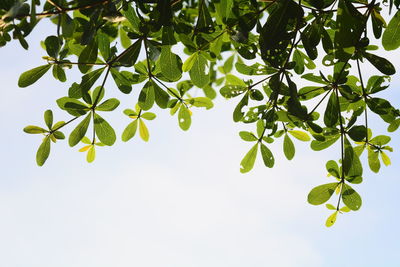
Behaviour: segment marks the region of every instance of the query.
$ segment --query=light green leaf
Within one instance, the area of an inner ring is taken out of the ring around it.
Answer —
[[[245,131],[240,131],[239,133],[239,137],[240,136],[242,140],[250,142],[257,141],[258,139],[253,133]]]
[[[45,133],[48,131],[42,128],[37,126],[29,125],[30,126],[26,126],[23,130],[25,132],[29,134],[38,134]]]
[[[283,147],[284,153],[287,159],[289,160],[293,159],[293,158],[295,154],[295,147],[292,141],[288,135],[286,133],[284,137]]]
[[[197,58],[193,64],[192,68],[190,69],[189,73],[191,80],[196,87],[202,88],[206,86],[209,82],[209,76],[205,71],[207,63],[207,59],[202,55],[200,54]]]
[[[207,97],[194,97],[196,98],[191,98],[187,100],[190,104],[196,107],[205,107],[207,109],[211,109],[213,106],[213,102]]]
[[[182,104],[180,107],[178,115],[179,125],[181,129],[185,131],[189,129],[191,124],[191,116],[190,112],[186,106]]]
[[[162,46],[159,61],[162,73],[165,77],[172,81],[179,81],[182,75],[182,64],[180,59],[179,56],[171,52],[171,47],[169,46],[164,46],[166,45]]]
[[[182,66],[182,71],[185,72],[190,71],[192,68],[199,55],[198,53],[193,53],[190,57],[186,59]]]
[[[297,130],[288,130],[289,134],[290,134],[297,139],[301,141],[310,141],[311,139],[309,135],[305,132]]]
[[[143,140],[147,142],[149,139],[149,132],[147,127],[142,119],[138,119],[139,121],[139,132],[140,136],[142,139]]]
[[[393,50],[397,49],[400,45],[400,11],[397,11],[396,13],[390,21],[382,36],[382,44],[385,50]]]
[[[253,167],[255,162],[258,150],[258,144],[255,144],[247,153],[245,156],[242,160],[240,166],[241,164],[241,167],[240,172],[243,173],[249,172]]]
[[[261,143],[260,142],[261,153],[263,160],[264,163],[266,167],[271,168],[274,166],[274,157],[270,149],[265,145]]]
[[[382,162],[386,165],[384,166],[388,166],[391,165],[391,161],[387,154],[383,151],[381,149],[380,153],[382,160]]]
[[[147,120],[154,120],[156,118],[156,114],[155,114],[151,112],[146,112],[142,114],[141,115],[140,117]]]
[[[330,227],[336,222],[338,211],[336,211],[328,217],[325,224],[328,227]]]
[[[86,159],[88,163],[90,163],[94,161],[95,159],[96,154],[95,147],[93,144],[92,146],[90,146],[89,150],[88,150]]]
[[[321,185],[316,187],[312,189],[308,195],[308,202],[313,205],[319,205],[324,203],[330,199],[339,183],[329,183],[327,184]]]
[[[122,137],[122,141],[126,142],[132,138],[135,134],[137,130],[138,122],[138,120],[135,120],[129,124],[128,125],[123,132]]]
[[[47,159],[50,153],[50,147],[51,145],[50,138],[48,135],[42,142],[36,154],[36,161],[38,166],[43,166],[43,165]]]
[[[378,155],[379,157],[379,152],[375,151],[372,149],[368,147],[368,163],[370,168],[373,172],[378,173],[380,169],[380,163]]]

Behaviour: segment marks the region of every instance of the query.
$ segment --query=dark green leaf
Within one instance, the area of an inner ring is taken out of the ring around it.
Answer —
[[[94,115],[94,127],[96,135],[103,144],[110,146],[114,144],[116,140],[115,130],[111,127],[109,123],[96,113]]]
[[[362,201],[360,196],[353,188],[346,184],[343,184],[343,188],[342,197],[343,203],[350,209],[354,211],[355,211],[359,210],[362,204]]]
[[[274,158],[272,153],[268,147],[261,143],[260,145],[262,158],[263,158],[263,161],[266,167],[271,168],[274,166]]]
[[[91,114],[88,114],[76,127],[71,133],[69,137],[69,145],[72,147],[79,143],[86,133],[91,119]]]
[[[21,74],[20,78],[19,76],[18,85],[20,87],[26,87],[34,83],[44,75],[51,67],[51,65],[49,64],[45,64],[47,65],[40,66],[25,72]]]
[[[283,147],[284,153],[287,159],[289,160],[293,159],[293,158],[295,154],[295,147],[292,141],[288,135],[286,133],[284,137]]]

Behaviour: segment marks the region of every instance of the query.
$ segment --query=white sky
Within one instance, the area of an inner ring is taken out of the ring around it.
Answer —
[[[70,75],[67,83],[63,84],[54,80],[49,73],[34,85],[23,89],[17,87],[18,77],[23,71],[44,64],[40,57],[46,54],[38,46],[45,28],[42,24],[30,38],[31,47],[28,53],[14,43],[0,50],[0,55],[3,60],[0,69],[2,96],[0,100],[0,138],[3,142],[0,158],[2,173],[0,180],[0,266],[11,267],[112,267],[139,266],[143,267],[230,266],[391,266],[399,266],[398,202],[399,141],[398,134],[394,134],[393,143],[392,166],[382,169],[379,175],[372,174],[365,165],[364,184],[355,187],[363,197],[363,206],[360,211],[339,216],[337,224],[329,229],[323,225],[329,213],[324,207],[315,207],[306,203],[306,196],[312,187],[329,181],[324,166],[326,161],[339,156],[337,148],[323,152],[312,152],[306,144],[296,142],[297,154],[291,162],[284,159],[280,141],[272,146],[277,165],[272,169],[265,168],[259,158],[253,171],[245,175],[239,173],[239,162],[251,145],[240,140],[238,131],[248,129],[243,125],[233,123],[231,115],[236,101],[217,100],[213,110],[194,110],[192,126],[188,133],[179,130],[176,117],[170,117],[167,111],[157,111],[158,118],[148,123],[151,138],[149,143],[142,142],[137,136],[127,144],[119,140],[113,147],[98,149],[96,161],[92,164],[86,163],[84,154],[77,152],[80,146],[70,149],[66,141],[53,145],[50,157],[43,168],[36,167],[35,154],[41,137],[24,134],[21,129],[28,124],[41,124],[44,110],[53,109],[56,120],[67,120],[69,115],[56,109],[55,99],[65,95],[71,82],[80,80],[79,76]],[[106,96],[124,97],[121,106],[111,114],[103,113],[116,129],[118,137],[130,120],[121,112],[126,108],[131,108],[138,96],[122,96],[113,84],[109,82]],[[398,80],[397,76],[389,90],[391,98],[399,106]],[[390,55],[400,72],[398,51]],[[365,72],[374,73],[378,72],[366,66]],[[379,134],[386,134],[383,126]]]

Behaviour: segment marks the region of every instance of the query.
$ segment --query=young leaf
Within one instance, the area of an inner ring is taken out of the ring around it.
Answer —
[[[310,141],[311,139],[309,135],[305,132],[297,130],[289,130],[288,132],[297,139],[301,141]]]
[[[388,166],[391,165],[391,161],[387,154],[383,151],[381,149],[380,153],[382,160],[382,162],[386,165],[384,166]]]
[[[139,132],[140,136],[142,139],[143,140],[147,142],[149,139],[149,132],[147,128],[147,127],[142,119],[138,119],[139,121]]]
[[[153,120],[157,117],[156,116],[154,113],[150,112],[144,112],[146,113],[142,113],[140,117],[147,120]]]
[[[325,224],[328,227],[330,227],[336,222],[338,211],[336,211],[328,217]]]
[[[26,87],[34,83],[44,75],[51,67],[51,65],[50,64],[46,64],[35,68],[25,72],[21,74],[20,78],[19,76],[18,85],[20,87]]]
[[[255,162],[258,150],[258,144],[255,144],[247,153],[245,156],[242,160],[240,166],[241,164],[241,167],[240,172],[243,173],[249,172],[253,167]]]
[[[95,150],[95,146],[93,145],[91,145],[89,150],[88,150],[86,159],[88,163],[90,163],[94,161],[95,159],[96,152]]]

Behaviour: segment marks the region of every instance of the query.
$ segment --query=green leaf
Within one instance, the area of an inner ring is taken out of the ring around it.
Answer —
[[[75,96],[70,95],[70,97],[79,98],[83,95],[82,94],[86,93],[91,89],[95,82],[96,82],[103,72],[105,68],[102,68],[91,71],[90,73],[88,73],[83,76],[79,87],[80,87],[81,92],[80,92]]]
[[[347,132],[351,139],[352,139],[357,142],[363,141],[366,138],[367,134],[367,129],[364,127],[366,126],[354,126]]]
[[[29,134],[39,134],[48,132],[48,131],[42,128],[37,126],[29,125],[30,126],[26,126],[23,130],[25,132]]]
[[[385,145],[390,142],[391,138],[391,137],[384,135],[379,135],[377,136],[376,136],[370,140],[371,143],[375,145],[381,146]]]
[[[97,36],[97,40],[99,49],[102,56],[105,61],[106,61],[109,59],[111,52],[110,46],[110,42],[109,38],[106,34],[100,33],[98,33]]]
[[[39,147],[36,154],[36,161],[38,166],[43,166],[43,165],[47,159],[50,153],[50,145],[51,147],[50,137],[48,136],[46,136]]]
[[[328,217],[325,224],[328,227],[330,227],[336,222],[338,211],[336,211]]]
[[[66,75],[64,69],[63,70],[62,66],[58,65],[53,65],[52,74],[53,72],[53,77],[58,80],[62,82],[65,82],[66,80]]]
[[[132,85],[131,87],[132,82],[123,74],[126,72],[121,72],[118,70],[114,68],[111,68],[111,73],[114,80],[116,84],[120,91],[126,94],[130,93],[132,90]]]
[[[80,101],[73,98],[66,97],[62,97],[56,101],[58,105],[61,109],[66,111],[70,114],[74,116],[78,116],[85,115],[89,109],[86,105],[81,102]]]
[[[144,110],[149,110],[153,105],[155,100],[154,83],[152,80],[149,80],[144,86],[139,95],[138,103],[140,107]]]
[[[236,85],[226,85],[220,89],[220,94],[224,97],[229,99],[237,96],[246,92],[248,88],[246,86]]]
[[[206,86],[209,82],[209,76],[205,71],[206,66],[207,64],[207,60],[203,55],[199,54],[199,55],[193,64],[192,68],[190,69],[189,73],[191,80],[196,87],[202,88]]]
[[[253,133],[245,131],[240,131],[239,133],[239,137],[240,136],[242,140],[250,142],[257,141],[258,139]]]
[[[190,104],[196,107],[205,107],[207,109],[211,109],[213,106],[213,102],[207,97],[194,97],[196,98],[191,98],[187,100]]]
[[[393,16],[383,34],[382,39],[382,44],[385,50],[394,50],[400,47],[400,11],[397,11],[395,15]]]
[[[98,51],[98,46],[96,41],[91,41],[90,44],[85,47],[79,56],[78,61],[79,64],[78,67],[81,72],[84,73],[88,72],[92,67],[91,65],[86,65],[84,64],[91,63],[95,63],[97,59]]]
[[[172,81],[179,81],[182,75],[182,64],[181,60],[178,55],[175,54],[171,52],[171,47],[169,46],[164,46],[166,45],[162,46],[159,61],[162,73],[165,77]]]
[[[381,72],[384,74],[388,75],[392,75],[396,72],[394,67],[391,62],[390,62],[386,59],[369,53],[365,52],[363,54],[366,59]]]
[[[49,129],[53,128],[52,127],[53,121],[53,114],[51,110],[46,110],[44,114],[44,120]]]
[[[135,134],[137,130],[138,122],[138,120],[135,120],[129,124],[128,125],[123,132],[122,137],[122,141],[126,142],[132,138]]]
[[[163,109],[167,108],[168,104],[168,102],[170,98],[169,94],[165,91],[152,80],[151,80],[154,90],[154,95],[155,101],[158,106]]]
[[[45,44],[46,50],[49,56],[55,59],[59,56],[58,55],[60,48],[60,44],[59,40],[57,36],[48,36],[45,40]]]
[[[263,161],[266,167],[271,168],[274,166],[274,158],[272,153],[270,149],[265,145],[261,143],[260,145],[262,158],[263,158]]]
[[[112,99],[108,99],[96,107],[96,110],[101,111],[111,111],[115,109],[119,106],[120,102],[119,100],[115,98],[110,98]]]
[[[324,115],[324,122],[327,127],[331,127],[335,126],[338,121],[339,117],[339,113],[340,109],[339,108],[339,104],[337,100],[337,96],[335,91],[333,91],[330,96]]]
[[[249,172],[253,167],[255,162],[258,150],[258,144],[255,144],[247,153],[245,156],[242,160],[240,166],[241,164],[241,167],[240,172],[243,173]]]
[[[186,107],[185,105],[181,105],[179,110],[178,117],[179,125],[181,129],[185,131],[189,129],[191,124],[191,116],[190,111]]]
[[[154,120],[156,118],[156,114],[155,114],[151,112],[146,112],[142,114],[141,115],[140,117],[147,120]]]
[[[374,150],[368,147],[367,152],[368,150],[368,163],[370,168],[373,172],[378,173],[380,168],[379,153],[378,151],[374,151]]]
[[[138,58],[141,48],[141,39],[139,39],[128,48],[125,50],[126,52],[118,58],[116,59],[115,63],[118,63],[123,66],[128,67],[135,65],[136,62]]]
[[[79,143],[85,135],[87,131],[91,118],[91,114],[88,114],[77,126],[71,133],[69,137],[69,145],[72,147]]]
[[[26,87],[34,83],[44,75],[51,67],[51,65],[50,64],[46,64],[35,68],[25,72],[21,74],[20,78],[19,76],[18,85],[20,87]]]
[[[312,189],[308,195],[308,202],[313,205],[319,205],[324,203],[330,199],[339,183],[329,183],[327,184],[321,185],[316,187]]]
[[[297,130],[289,130],[288,133],[295,137],[297,139],[301,141],[310,141],[311,139],[309,135],[305,132]]]
[[[335,136],[327,137],[326,137],[324,141],[313,140],[311,143],[311,148],[316,151],[319,151],[327,148],[333,144],[339,139],[340,135],[333,135]]]
[[[360,209],[362,204],[362,200],[359,194],[350,186],[346,184],[343,184],[343,188],[342,197],[343,203],[350,209],[354,211],[356,211]]]
[[[335,177],[338,178],[340,178],[341,174],[340,176],[339,167],[335,160],[329,160],[326,164],[326,168],[329,173],[330,174]]]
[[[139,121],[139,132],[140,136],[142,139],[143,140],[147,142],[149,139],[149,132],[147,128],[147,127],[142,119],[138,119]]]
[[[295,147],[292,141],[288,135],[286,133],[284,137],[283,147],[284,153],[287,159],[289,160],[293,159],[293,158],[295,154]]]
[[[100,116],[96,113],[94,115],[94,126],[95,132],[100,141],[104,144],[110,146],[114,144],[116,140],[116,137],[115,132],[111,125]]]

